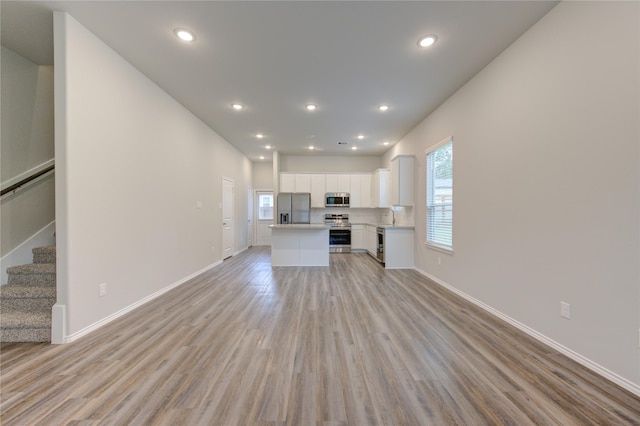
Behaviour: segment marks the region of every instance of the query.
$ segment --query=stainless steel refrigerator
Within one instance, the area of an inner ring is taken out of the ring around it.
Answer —
[[[277,218],[278,224],[306,224],[310,223],[310,193],[279,193],[277,197]]]

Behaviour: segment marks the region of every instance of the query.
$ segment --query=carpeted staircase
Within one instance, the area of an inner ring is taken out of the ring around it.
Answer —
[[[51,310],[56,301],[56,246],[33,248],[33,264],[11,267],[7,269],[8,283],[0,287],[0,342],[51,342]]]

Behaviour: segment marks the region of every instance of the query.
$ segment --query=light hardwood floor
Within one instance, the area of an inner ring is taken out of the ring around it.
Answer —
[[[362,425],[385,424],[410,425],[475,425],[492,424],[537,425],[640,424],[640,399],[598,376],[410,270],[386,271],[366,254],[331,255],[331,267],[271,268],[268,249],[253,248],[85,337],[67,345],[9,344],[1,346],[1,423],[5,425],[58,424],[285,425]]]

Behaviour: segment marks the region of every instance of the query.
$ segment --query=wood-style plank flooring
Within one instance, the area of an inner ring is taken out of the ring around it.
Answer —
[[[83,338],[67,345],[11,344],[1,345],[1,425],[62,424],[274,425],[479,425],[490,424],[541,425],[640,424],[640,399],[454,295],[411,270],[386,271],[366,254],[331,255],[331,267],[271,268],[269,249],[253,248]]]

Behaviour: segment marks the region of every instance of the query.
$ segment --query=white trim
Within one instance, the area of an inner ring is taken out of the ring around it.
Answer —
[[[199,275],[223,263],[220,260],[176,282],[165,287],[114,313],[68,336],[65,336],[62,343],[70,343],[106,325],[116,319],[155,299],[167,292],[185,283]]]
[[[0,188],[3,190],[8,187],[19,182],[24,179],[45,169],[55,164],[55,159],[51,159],[26,171],[21,173],[18,175],[5,181],[0,184]]]
[[[52,308],[52,316],[51,339],[51,344],[61,344],[65,343],[66,327],[66,305],[55,303]]]
[[[424,151],[424,155],[426,155],[431,152],[435,150],[441,146],[449,142],[453,142],[453,136],[449,136],[444,139],[429,147]]]
[[[434,276],[417,268],[413,268],[418,272],[431,280],[477,306],[489,313],[517,328],[535,339],[547,345],[576,362],[634,394],[640,397],[640,386],[596,363],[578,353],[531,328],[484,303],[465,293]]]
[[[247,250],[248,250],[249,247],[248,246],[244,246],[246,247],[242,248],[234,253],[233,256],[235,256]]]
[[[7,268],[20,265],[32,263],[33,259],[32,249],[36,247],[45,246],[49,246],[55,244],[54,234],[55,232],[55,221],[53,221],[29,237],[23,242],[5,255],[0,260],[0,266],[2,274],[1,277],[2,286],[8,282]]]

